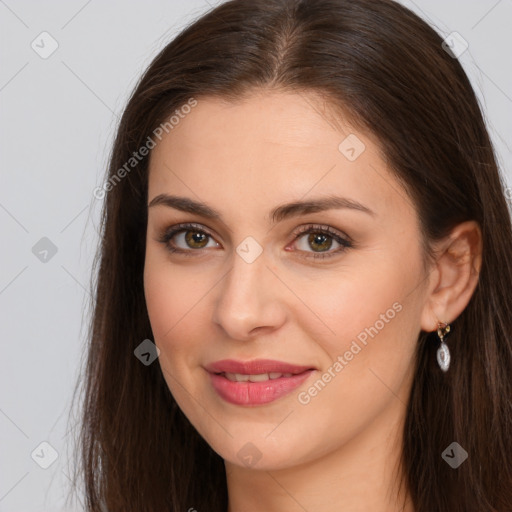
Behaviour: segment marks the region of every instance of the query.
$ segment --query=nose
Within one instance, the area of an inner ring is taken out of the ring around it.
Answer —
[[[242,340],[249,340],[266,332],[270,333],[282,326],[286,320],[285,294],[286,288],[270,269],[264,251],[257,259],[249,263],[234,252],[232,268],[215,288],[218,295],[215,301],[213,320],[223,330],[225,335],[231,339]]]

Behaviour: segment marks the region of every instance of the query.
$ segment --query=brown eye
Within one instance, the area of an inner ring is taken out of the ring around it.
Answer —
[[[210,234],[193,224],[180,224],[169,229],[160,236],[158,241],[164,244],[169,251],[173,253],[185,253],[190,254],[197,251],[199,254],[199,250],[210,247],[221,247]],[[214,245],[207,245],[211,242]]]
[[[328,226],[315,226],[303,227],[296,237],[296,244],[298,249],[306,254],[305,258],[324,258],[332,256],[345,251],[354,246],[350,240]],[[330,250],[334,245],[334,250]]]
[[[322,252],[330,249],[331,245],[332,247],[333,238],[325,234],[315,233],[310,233],[308,236],[307,241],[310,247],[314,249],[317,249]]]
[[[353,247],[352,241],[349,237],[338,232],[327,226],[316,225],[302,227],[296,235],[294,241],[299,251],[307,258],[325,258],[333,256]],[[159,242],[163,243],[170,252],[191,256],[204,254],[201,250],[207,248],[218,248],[222,246],[214,240],[212,235],[204,230],[201,226],[193,224],[180,224],[169,229],[158,238]]]
[[[191,231],[189,230],[184,232],[185,234],[185,240],[189,247],[194,248],[204,248],[208,241],[208,235],[202,232],[196,231]]]

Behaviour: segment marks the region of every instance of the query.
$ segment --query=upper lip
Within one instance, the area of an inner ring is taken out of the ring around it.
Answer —
[[[315,369],[310,366],[297,365],[275,360],[260,359],[249,361],[241,361],[226,359],[214,362],[205,366],[205,369],[211,373],[233,373],[249,375],[255,375],[269,373],[273,372],[278,373],[286,373],[297,374],[302,373],[307,370]]]

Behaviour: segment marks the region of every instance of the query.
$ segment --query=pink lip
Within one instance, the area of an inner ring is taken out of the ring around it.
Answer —
[[[249,406],[269,403],[289,393],[302,384],[316,369],[310,367],[294,365],[278,361],[266,360],[258,360],[246,362],[231,360],[222,360],[204,367],[210,374],[212,386],[221,398],[232,404]],[[282,377],[261,382],[234,382],[221,375],[222,372],[247,374],[258,374],[275,372],[284,373],[292,373],[292,377]]]
[[[273,360],[261,359],[246,362],[228,359],[224,360],[220,360],[205,366],[205,369],[211,373],[220,373],[224,372],[254,375],[259,374],[274,372],[298,374],[311,369],[315,369],[311,366],[303,366],[295,365],[280,361]]]

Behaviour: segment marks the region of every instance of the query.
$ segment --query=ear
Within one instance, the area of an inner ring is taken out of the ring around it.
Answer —
[[[447,237],[436,244],[436,259],[430,274],[426,300],[421,318],[421,330],[428,332],[436,331],[438,322],[451,323],[461,314],[469,302],[478,282],[482,261],[482,238],[481,229],[476,221],[466,221],[456,226]]]

